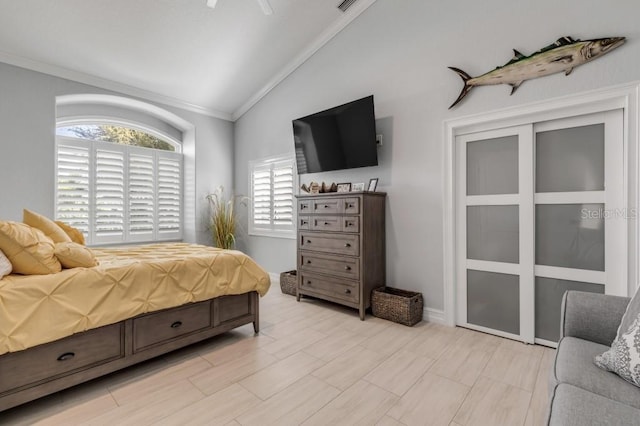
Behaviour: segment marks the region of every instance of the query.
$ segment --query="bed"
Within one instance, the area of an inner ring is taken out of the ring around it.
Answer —
[[[269,275],[249,257],[240,252],[183,243],[169,243],[93,250],[100,264],[96,267],[65,269],[58,273],[45,275],[9,275],[0,280],[0,411],[120,369],[250,323],[259,332],[259,296],[266,294],[270,286]]]

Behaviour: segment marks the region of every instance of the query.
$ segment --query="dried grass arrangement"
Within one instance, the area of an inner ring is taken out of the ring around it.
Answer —
[[[206,196],[209,203],[211,217],[210,228],[215,246],[224,249],[232,249],[235,244],[235,237],[237,225],[237,219],[236,212],[237,204],[245,201],[246,197],[232,195],[227,199],[224,193],[224,186],[219,186],[216,191]]]

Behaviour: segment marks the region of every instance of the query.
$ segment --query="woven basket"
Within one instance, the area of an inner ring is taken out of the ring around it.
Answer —
[[[280,275],[280,285],[282,293],[297,296],[297,273],[296,269],[291,271],[283,272]]]
[[[421,293],[403,290],[387,287],[380,287],[372,291],[372,311],[374,316],[392,321],[409,326],[412,326],[421,321],[423,314],[423,297]]]

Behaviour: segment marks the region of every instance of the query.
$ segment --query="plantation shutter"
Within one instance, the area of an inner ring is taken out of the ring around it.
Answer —
[[[96,143],[95,156],[95,173],[94,198],[95,202],[94,215],[94,243],[111,243],[124,241],[125,225],[125,155],[124,150],[112,144]]]
[[[275,236],[293,236],[295,230],[294,187],[295,175],[293,158],[289,156],[285,158],[281,157],[262,160],[250,163],[251,205],[251,216],[249,222],[250,233],[258,235]]]
[[[79,229],[85,234],[87,245],[168,240],[178,240],[182,238],[182,154],[178,153],[90,140],[82,140],[57,136],[56,141],[56,171],[55,218]]]
[[[182,217],[182,198],[181,194],[182,180],[182,156],[178,154],[167,152],[157,152],[158,159],[157,164],[158,173],[157,186],[157,200],[158,234],[157,239],[163,240],[180,238],[180,233]]]
[[[56,218],[82,231],[86,238],[89,234],[90,186],[90,147],[85,143],[79,143],[75,141],[66,141],[57,145],[56,162],[56,207],[55,214]]]
[[[271,193],[271,169],[270,165],[258,167],[253,171],[252,184],[253,192],[252,190],[253,221],[254,225],[261,227],[268,227],[272,224]]]
[[[155,185],[156,176],[155,175],[156,163],[153,152],[147,154],[142,149],[129,153],[129,195],[128,199],[129,205],[129,218],[128,223],[130,240],[135,241],[147,241],[153,238],[155,226],[155,194],[156,190]]]
[[[287,229],[293,226],[294,202],[294,173],[292,160],[275,164],[274,162],[272,171],[273,187],[273,224],[275,228]]]

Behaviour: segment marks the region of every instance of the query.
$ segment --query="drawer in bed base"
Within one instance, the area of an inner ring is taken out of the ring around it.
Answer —
[[[75,371],[89,368],[124,357],[124,323],[117,323],[84,332],[46,344],[0,356],[0,395],[7,391],[12,390],[44,380],[71,374]]]
[[[163,343],[188,334],[211,327],[212,323],[211,318],[211,301],[205,301],[152,313],[138,317],[133,320],[133,351],[136,352],[158,344]]]

